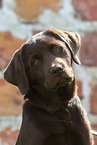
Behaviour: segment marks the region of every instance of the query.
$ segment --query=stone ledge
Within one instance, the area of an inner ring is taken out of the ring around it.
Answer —
[[[0,116],[0,131],[4,130],[5,129],[10,127],[12,131],[13,129],[13,131],[19,129],[20,129],[21,124],[22,120],[22,116],[21,115],[17,116],[16,117],[14,116]]]
[[[90,113],[88,113],[88,117],[90,122],[91,122],[92,125],[97,125],[97,115]]]

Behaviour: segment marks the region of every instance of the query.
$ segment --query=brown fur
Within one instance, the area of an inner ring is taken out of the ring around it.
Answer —
[[[79,58],[77,57],[77,53],[79,49],[80,45],[80,36],[76,33],[64,31],[55,29],[51,30],[47,30],[38,34],[34,36],[23,45],[20,49],[16,51],[4,73],[4,76],[7,81],[17,86],[20,90],[22,94],[25,94],[25,102],[23,108],[23,116],[22,123],[18,139],[16,145],[93,145],[93,140],[92,135],[90,132],[90,125],[86,113],[81,104],[80,100],[77,95],[77,90],[75,78],[73,69],[72,64],[73,61],[78,64],[80,64]]]

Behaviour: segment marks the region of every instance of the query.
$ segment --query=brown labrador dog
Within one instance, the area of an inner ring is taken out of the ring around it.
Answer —
[[[13,57],[9,64],[4,73],[4,78],[9,82],[17,86],[20,90],[22,94],[25,94],[25,102],[23,108],[23,118],[21,127],[18,139],[16,145],[93,145],[93,139],[92,135],[90,131],[90,125],[85,111],[82,106],[80,101],[77,95],[77,87],[74,73],[72,65],[73,60],[76,64],[81,64],[77,56],[77,53],[80,46],[80,36],[76,33],[58,30],[59,29],[53,29],[51,30],[47,30],[37,34],[31,37],[32,38],[22,45],[22,47],[15,52]]]

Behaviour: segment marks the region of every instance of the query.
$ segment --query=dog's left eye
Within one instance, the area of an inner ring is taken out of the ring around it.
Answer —
[[[62,51],[62,48],[57,46],[53,48],[53,52],[56,54]]]

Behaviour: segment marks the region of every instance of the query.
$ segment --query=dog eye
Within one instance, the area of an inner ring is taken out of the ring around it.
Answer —
[[[41,60],[40,56],[36,55],[34,55],[31,60],[31,64],[34,65],[38,65],[39,64]]]
[[[53,52],[56,54],[62,51],[62,48],[57,46],[53,48]]]
[[[38,59],[34,59],[32,63],[34,65],[35,65],[39,64],[40,60]]]

